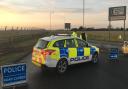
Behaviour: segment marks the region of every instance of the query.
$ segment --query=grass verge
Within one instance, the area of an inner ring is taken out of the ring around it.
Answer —
[[[5,65],[16,62],[17,61],[21,59],[29,53],[30,52],[18,52],[14,53],[10,53],[5,56],[1,57],[0,61],[1,59],[0,63],[0,66]]]

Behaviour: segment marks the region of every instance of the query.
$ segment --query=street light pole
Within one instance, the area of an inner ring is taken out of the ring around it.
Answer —
[[[51,9],[50,11],[50,31],[51,29]]]
[[[50,10],[50,30],[54,30],[52,28],[52,14],[55,14],[53,13],[55,12]]]
[[[85,17],[85,0],[83,0],[83,29],[85,26],[85,21],[84,23]]]
[[[124,42],[126,39],[126,35],[125,31],[126,29],[125,24],[126,26],[126,20],[124,20]]]

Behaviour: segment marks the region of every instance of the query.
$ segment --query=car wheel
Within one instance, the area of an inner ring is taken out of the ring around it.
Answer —
[[[93,55],[92,58],[92,62],[93,64],[97,64],[99,60],[98,55],[97,53]]]
[[[62,59],[62,60],[59,61],[56,68],[58,73],[60,74],[64,74],[62,73],[66,72],[68,66],[68,62],[67,61]]]

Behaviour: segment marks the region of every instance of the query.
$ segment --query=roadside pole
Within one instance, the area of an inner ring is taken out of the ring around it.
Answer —
[[[51,9],[50,12],[50,31],[51,29],[52,24],[51,21],[51,17],[52,19],[51,14]]]
[[[7,31],[7,26],[5,26],[5,31]]]
[[[109,40],[110,42],[111,32],[110,34],[111,30],[111,21],[109,21]]]
[[[85,26],[85,0],[83,0],[83,29]]]
[[[124,20],[124,42],[126,40],[126,36],[125,32],[126,28],[126,20]]]
[[[109,18],[108,16],[109,22],[109,29],[111,26],[111,21],[123,20],[124,22],[124,30],[122,31],[124,35],[123,39],[125,42],[126,38],[125,29],[125,25],[126,21],[125,23],[126,19],[126,13],[127,9],[126,11],[127,7],[128,6],[119,6],[117,7],[110,7],[109,10]],[[109,35],[109,39],[110,41],[110,37]],[[110,31],[109,34],[110,36]]]

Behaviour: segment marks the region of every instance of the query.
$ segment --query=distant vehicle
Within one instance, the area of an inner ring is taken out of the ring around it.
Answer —
[[[128,54],[128,41],[124,41],[122,49],[122,51],[124,54]]]
[[[98,63],[99,48],[98,48],[95,46],[91,46],[85,41],[77,37],[75,37],[64,35],[65,36],[62,35],[58,36],[52,36],[48,37],[40,38],[35,46],[34,45],[32,56],[32,62],[36,65],[42,68],[42,69],[47,68],[56,68],[57,72],[61,74],[65,72],[67,69],[68,65],[76,64],[80,63],[89,62],[89,61],[95,64]]]

